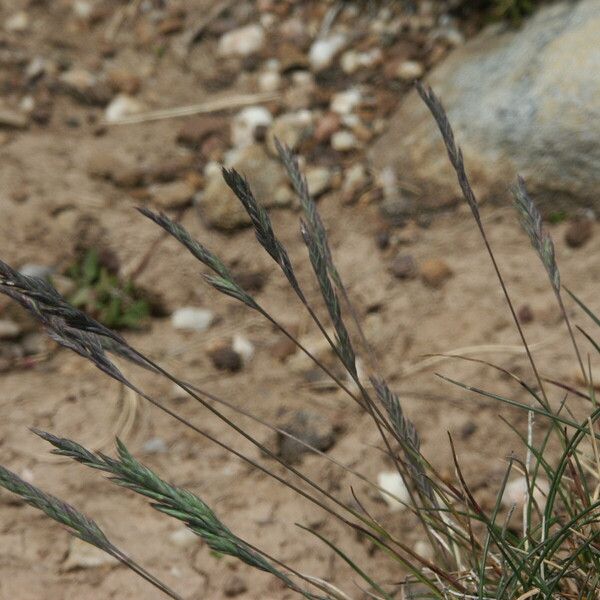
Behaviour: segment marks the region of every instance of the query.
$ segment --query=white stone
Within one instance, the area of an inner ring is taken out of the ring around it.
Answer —
[[[405,510],[406,506],[410,501],[410,496],[407,488],[400,474],[396,471],[387,471],[385,472],[380,472],[377,477],[377,485],[381,488],[380,493],[382,497],[388,505],[391,510],[395,512]]]
[[[406,81],[410,81],[421,78],[424,73],[424,69],[423,65],[419,62],[410,60],[406,60],[399,64],[396,70],[396,76],[400,79]]]
[[[347,37],[340,33],[335,33],[318,40],[313,43],[309,51],[309,59],[312,69],[316,71],[320,71],[330,66],[335,56],[347,45]]]
[[[62,570],[67,572],[78,569],[96,568],[108,565],[118,565],[118,560],[94,546],[78,538],[72,538],[70,545],[68,554],[66,559],[62,566]]]
[[[502,503],[506,508],[515,505],[519,508],[523,507],[527,499],[527,494],[528,488],[527,479],[523,476],[508,482],[504,490],[502,498]],[[545,500],[549,490],[549,486],[546,480],[537,478],[533,493],[533,497],[542,510],[545,505]]]
[[[214,313],[207,309],[191,307],[184,307],[175,310],[171,317],[172,326],[176,329],[186,330],[199,332],[206,331],[214,321]]]
[[[280,89],[282,82],[281,75],[276,71],[268,70],[259,74],[258,79],[258,86],[260,91],[265,92],[274,92]]]
[[[330,169],[323,167],[311,167],[305,171],[309,192],[313,196],[318,196],[328,190],[331,184],[332,176]]]
[[[28,14],[24,11],[20,11],[15,13],[6,19],[4,26],[7,31],[17,33],[21,33],[27,31],[29,28],[30,22]]]
[[[181,547],[188,547],[200,543],[200,538],[192,531],[188,527],[183,527],[172,532],[169,536],[169,540],[175,545]]]
[[[431,545],[427,542],[423,540],[418,540],[414,546],[414,551],[419,555],[424,558],[429,560],[435,557]]]
[[[145,106],[140,102],[134,98],[125,94],[120,94],[114,98],[107,107],[105,113],[105,118],[107,122],[112,123],[117,122],[123,118],[141,113],[145,110]]]
[[[242,359],[242,363],[247,364],[253,358],[255,351],[254,345],[245,337],[240,334],[234,334],[232,342],[232,348]]]
[[[0,319],[0,340],[9,340],[18,338],[21,335],[22,331],[19,325],[15,322],[9,319]]]
[[[358,147],[358,140],[352,132],[343,130],[334,133],[331,138],[331,145],[333,149],[343,152],[350,151]]]
[[[382,60],[383,56],[382,52],[380,48],[374,48],[368,51],[360,53],[353,50],[346,51],[341,57],[340,62],[342,69],[346,74],[353,74],[359,70],[365,68],[369,68],[374,66]]]
[[[256,53],[262,48],[265,42],[265,34],[263,28],[259,25],[255,24],[251,24],[244,27],[230,31],[224,34],[219,41],[218,51],[221,56],[248,56]]]
[[[361,103],[363,98],[361,90],[357,88],[353,88],[337,93],[332,97],[330,106],[331,110],[341,115],[346,115],[352,113]]]
[[[246,147],[254,143],[255,139],[255,132],[258,127],[269,127],[273,121],[271,113],[265,108],[261,106],[251,106],[245,108],[237,114],[232,123],[231,130],[231,135],[232,141],[235,147],[240,148]]]

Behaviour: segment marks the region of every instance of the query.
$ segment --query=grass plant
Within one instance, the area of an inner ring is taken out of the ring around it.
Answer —
[[[528,418],[526,432],[507,422],[522,442],[526,458],[510,457],[492,509],[487,511],[472,492],[450,435],[448,442],[454,461],[455,481],[440,476],[421,450],[419,432],[402,406],[402,401],[374,366],[364,379],[357,365],[362,354],[370,365],[370,347],[333,258],[326,231],[293,153],[278,143],[278,152],[302,207],[301,233],[326,313],[311,304],[300,285],[291,259],[265,210],[243,176],[234,170],[222,170],[225,180],[249,215],[259,245],[265,251],[288,282],[292,294],[327,341],[348,378],[344,378],[313,355],[281,321],[239,284],[225,263],[177,222],[143,207],[139,212],[183,245],[209,271],[204,277],[209,286],[258,314],[290,339],[354,402],[364,408],[380,436],[384,448],[406,486],[410,499],[407,505],[430,545],[434,556],[423,556],[375,520],[357,498],[350,504],[299,469],[283,461],[220,409],[224,406],[248,417],[249,413],[209,391],[193,386],[137,350],[120,334],[65,301],[47,281],[22,275],[0,261],[0,290],[21,304],[43,324],[55,341],[78,354],[186,427],[225,449],[321,509],[327,515],[370,541],[399,571],[397,583],[381,582],[370,571],[367,560],[359,566],[346,550],[320,532],[301,526],[351,567],[371,598],[508,599],[600,599],[600,442],[597,427],[600,411],[596,403],[590,367],[585,365],[575,333],[580,332],[594,353],[600,349],[593,333],[572,326],[563,298],[553,243],[522,180],[513,188],[517,213],[546,272],[565,321],[566,333],[585,383],[581,389],[542,377],[515,311],[513,302],[487,234],[461,153],[442,104],[429,87],[416,86],[438,126],[465,201],[469,207],[528,358],[531,373],[524,378],[503,370],[529,396],[529,403],[442,376],[445,381],[477,395],[521,409]],[[116,457],[90,451],[74,441],[36,430],[60,455],[107,474],[114,483],[149,499],[153,509],[182,522],[216,552],[234,557],[277,578],[289,589],[312,600],[352,598],[351,590],[341,590],[270,555],[232,532],[200,497],[168,481],[138,461],[118,439]],[[174,383],[202,407],[283,467],[285,473],[260,458],[256,460],[189,421],[141,386],[125,377],[113,357],[124,358]],[[180,597],[110,543],[95,523],[67,504],[33,487],[2,467],[0,485],[18,495],[82,539],[106,551],[173,599]],[[525,479],[524,504],[502,511],[502,501],[509,481],[518,473]],[[576,417],[564,392],[586,404],[586,418]],[[573,292],[567,291],[597,327],[600,320]],[[324,461],[368,479],[312,448]],[[547,451],[552,445],[561,449],[557,458]]]

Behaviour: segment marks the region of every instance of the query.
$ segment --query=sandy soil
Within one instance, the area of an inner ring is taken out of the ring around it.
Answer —
[[[89,447],[111,451],[113,435],[121,435],[133,452],[167,478],[200,494],[232,530],[303,572],[329,580],[360,599],[360,584],[333,552],[293,525],[298,522],[316,527],[384,581],[397,581],[403,576],[374,549],[302,499],[124,391],[83,360],[48,344],[47,354],[33,364],[2,373],[0,392],[0,462],[97,519],[115,543],[187,598],[223,598],[235,574],[248,586],[239,599],[292,598],[277,582],[227,558],[214,557],[200,541],[181,540],[179,524],[156,513],[144,501],[109,484],[97,474],[49,456],[46,446],[26,429],[33,426],[76,439]],[[468,480],[484,502],[492,497],[509,453],[524,454],[518,439],[498,418],[499,413],[522,429],[524,415],[441,382],[435,372],[524,400],[520,387],[485,366],[448,360],[426,361],[424,354],[455,351],[498,363],[531,381],[531,374],[494,274],[470,215],[463,208],[435,216],[426,229],[409,223],[417,234],[401,251],[411,254],[418,264],[429,258],[444,258],[454,273],[439,290],[427,286],[418,278],[398,281],[389,272],[390,263],[398,248],[379,250],[376,239],[384,226],[376,201],[344,205],[335,191],[320,200],[319,207],[330,232],[333,251],[375,353],[381,371],[400,394],[406,412],[415,422],[423,439],[423,451],[442,472],[453,476],[446,432],[452,433]],[[91,178],[86,167],[91,157],[106,152],[154,164],[183,151],[174,142],[179,120],[109,128],[103,136],[94,133],[103,112],[60,94],[54,97],[51,123],[4,134],[0,155],[0,257],[15,266],[32,263],[64,266],[72,257],[82,218],[88,218],[127,271],[157,239],[157,229],[134,211],[140,200],[107,182]],[[161,245],[138,282],[159,293],[169,311],[185,304],[212,308],[219,319],[206,334],[176,332],[168,319],[154,319],[147,331],[126,334],[135,345],[176,374],[201,385],[266,420],[276,422],[282,409],[310,408],[327,418],[340,431],[330,455],[370,478],[389,468],[370,420],[340,392],[312,385],[290,360],[285,365],[274,358],[273,347],[281,338],[272,327],[232,301],[224,301],[203,284],[197,264],[170,240]],[[92,568],[68,568],[71,539],[60,527],[1,491],[0,496],[0,598],[26,600],[44,598],[161,598],[159,593],[121,567],[110,564]],[[484,221],[516,306],[529,304],[534,319],[524,327],[542,373],[571,380],[576,366],[545,276],[508,206],[483,206]],[[308,317],[295,303],[282,278],[257,245],[250,230],[225,235],[206,228],[192,207],[183,215],[183,224],[231,264],[268,273],[268,281],[257,297],[282,321],[297,328],[308,341],[318,339]],[[210,98],[200,75],[203,51],[215,46],[213,36],[193,50],[193,70],[184,69],[168,50],[160,61],[150,48],[127,44],[120,36],[118,62],[148,76],[140,96],[150,107],[186,105]],[[53,9],[31,3],[31,32],[15,41],[28,58],[47,51],[93,67],[102,41],[97,27],[86,31],[70,26],[59,34],[68,2],[59,2]],[[309,455],[300,468],[346,501],[351,501],[350,484],[373,515],[413,544],[420,536],[405,513],[392,513],[369,487],[320,458]],[[125,373],[193,422],[282,475],[283,469],[265,458],[191,400],[149,374],[124,365]],[[600,308],[589,284],[600,276],[600,237],[594,236],[583,251],[564,245],[564,224],[551,227],[565,282],[594,307]],[[255,358],[238,374],[224,374],[213,367],[206,351],[213,343],[240,332],[256,346]],[[289,249],[310,297],[318,302],[293,210],[273,213],[275,226]],[[269,431],[228,411],[258,439],[269,440]],[[153,438],[165,440],[166,453],[143,453],[144,443]],[[21,318],[3,299],[0,316]],[[79,128],[65,124],[67,118],[79,118]],[[2,20],[14,11],[0,10]]]

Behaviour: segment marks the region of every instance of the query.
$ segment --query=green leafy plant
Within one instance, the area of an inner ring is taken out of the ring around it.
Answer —
[[[123,280],[103,263],[99,251],[95,248],[90,248],[83,254],[81,258],[67,269],[66,274],[75,283],[75,290],[69,298],[72,305],[86,311],[108,327],[119,329],[129,328],[134,329],[141,327],[150,315],[152,307],[151,303],[131,280]]]
[[[380,582],[342,548],[320,532],[300,525],[332,550],[364,581],[369,597],[389,600],[393,598],[560,599],[590,599],[600,597],[600,438],[597,425],[600,415],[588,362],[586,370],[575,332],[579,331],[595,352],[600,352],[600,344],[587,330],[572,326],[563,301],[561,280],[553,245],[535,205],[520,179],[514,190],[516,212],[549,278],[565,323],[565,333],[586,384],[580,388],[545,377],[538,368],[492,248],[454,134],[441,103],[430,89],[418,85],[418,90],[437,123],[450,160],[527,355],[531,372],[524,378],[492,364],[484,363],[508,376],[530,398],[527,402],[440,376],[444,381],[485,398],[521,409],[528,419],[526,432],[506,422],[522,442],[525,458],[510,456],[492,510],[484,510],[465,477],[452,439],[449,435],[456,476],[453,482],[439,474],[421,450],[419,433],[383,375],[372,368],[368,378],[360,376],[356,357],[370,354],[370,347],[333,259],[325,229],[294,156],[288,149],[278,144],[279,155],[302,207],[301,233],[328,318],[323,319],[304,293],[289,255],[278,237],[268,214],[254,196],[245,178],[234,170],[224,170],[223,176],[249,215],[258,242],[287,280],[291,291],[327,341],[348,378],[343,378],[309,351],[284,325],[236,281],[228,267],[210,250],[166,216],[144,208],[139,211],[183,245],[209,272],[204,277],[210,286],[263,317],[298,346],[354,402],[367,412],[380,436],[383,447],[406,486],[409,499],[405,504],[431,546],[433,557],[423,556],[374,519],[357,496],[350,503],[282,459],[221,410],[224,405],[302,443],[325,460],[387,494],[366,476],[209,391],[191,385],[131,346],[123,336],[65,301],[46,281],[24,276],[0,261],[0,291],[17,301],[38,318],[57,342],[73,351],[177,421],[273,479],[367,540],[397,567],[400,583]],[[117,441],[117,458],[91,452],[73,441],[36,430],[59,454],[107,474],[115,483],[149,499],[155,509],[182,522],[219,554],[228,554],[279,579],[288,588],[309,599],[349,599],[350,593],[286,564],[234,534],[198,496],[163,479],[132,456],[121,441]],[[112,357],[124,358],[175,384],[215,418],[220,419],[259,450],[261,459],[254,459],[191,422],[123,374]],[[4,469],[0,470],[0,484],[67,527],[77,536],[113,555],[172,598],[180,597],[115,549],[93,522],[53,497],[28,485]],[[507,485],[515,473],[525,481],[522,506],[501,510]],[[570,290],[566,291],[598,327],[600,319]],[[276,469],[262,459],[265,455],[279,463]],[[576,417],[574,401],[587,415]],[[353,331],[361,342],[355,345]]]

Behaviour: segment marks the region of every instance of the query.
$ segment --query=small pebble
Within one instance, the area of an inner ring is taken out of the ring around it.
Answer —
[[[422,262],[420,269],[420,275],[425,284],[433,288],[440,288],[453,274],[452,270],[444,260],[439,258],[432,258]]]
[[[391,264],[390,269],[394,276],[399,279],[414,279],[418,274],[418,268],[415,260],[413,256],[409,254],[400,254],[395,257]]]
[[[214,321],[214,314],[211,310],[192,307],[183,307],[174,311],[171,317],[172,325],[175,329],[177,329],[200,332],[206,331]]]
[[[332,172],[327,167],[313,167],[306,169],[305,173],[309,191],[312,196],[316,198],[325,192],[330,188],[332,180]]]
[[[517,310],[517,316],[520,323],[524,325],[529,323],[534,320],[534,314],[530,305],[528,304],[522,304]]]
[[[29,277],[36,277],[44,279],[48,279],[54,273],[54,268],[49,266],[33,263],[25,263],[19,270],[19,274]]]
[[[17,339],[21,335],[22,331],[20,326],[15,322],[11,320],[7,319],[0,319],[0,340],[12,340]]]
[[[407,488],[400,474],[396,471],[386,471],[378,473],[377,480],[377,484],[384,491],[380,491],[381,496],[393,512],[401,511],[406,509],[405,504],[410,503],[410,496]]]
[[[223,56],[240,56],[245,57],[256,53],[261,50],[265,42],[265,34],[263,28],[259,25],[255,24],[251,24],[244,27],[230,31],[224,34],[219,41],[218,52]]]
[[[169,540],[175,545],[183,548],[192,546],[200,543],[200,538],[192,531],[188,527],[183,527],[172,532],[169,536]]]
[[[142,448],[142,452],[146,454],[163,454],[167,453],[168,449],[166,442],[162,438],[158,437],[155,437],[148,440],[143,444]]]
[[[568,246],[572,248],[579,248],[583,246],[591,239],[593,232],[593,220],[588,218],[574,218],[569,224],[565,233],[565,241]]]
[[[112,123],[117,122],[123,118],[142,113],[146,109],[142,103],[130,96],[125,94],[120,94],[114,98],[107,107],[105,113],[105,118],[107,122]]]
[[[346,36],[340,33],[335,33],[323,38],[319,39],[313,43],[309,51],[309,59],[312,70],[319,72],[327,68],[332,64],[334,57],[348,44]]]
[[[424,68],[422,64],[416,61],[408,60],[400,63],[397,68],[395,73],[396,77],[404,81],[412,81],[421,78],[424,74]]]
[[[250,106],[239,112],[233,120],[231,128],[231,138],[234,145],[238,148],[246,147],[252,145],[256,140],[256,132],[259,127],[268,127],[273,123],[273,118],[270,112],[265,108],[261,106]]]
[[[185,207],[191,204],[194,195],[196,191],[192,185],[186,181],[181,180],[168,183],[155,185],[150,188],[150,192],[154,203],[160,208],[164,210],[168,210]]]
[[[247,591],[247,585],[245,580],[240,576],[236,574],[231,574],[225,582],[224,586],[223,591],[226,597],[235,597],[240,595]]]
[[[247,364],[253,358],[255,351],[254,345],[245,337],[240,334],[234,334],[232,342],[232,348],[241,358],[244,364]]]
[[[219,345],[209,350],[208,355],[216,369],[228,371],[233,373],[242,370],[243,363],[241,355],[228,345]]]
[[[28,14],[24,11],[20,11],[8,17],[4,23],[4,27],[6,31],[14,33],[22,33],[28,30],[30,26],[30,22]]]
[[[502,498],[502,503],[506,508],[515,505],[520,509],[525,504],[528,488],[527,479],[523,476],[508,482],[504,490]],[[533,497],[543,511],[545,504],[545,500],[549,490],[549,486],[547,481],[538,477],[536,481],[536,486],[533,492]]]
[[[341,115],[346,115],[352,113],[361,103],[363,99],[361,91],[356,88],[351,88],[351,89],[336,93],[332,98],[330,107],[332,111]]]
[[[359,144],[357,139],[355,135],[350,131],[342,130],[343,131],[338,131],[331,136],[331,145],[333,149],[342,152],[346,152],[354,150],[358,148]]]

